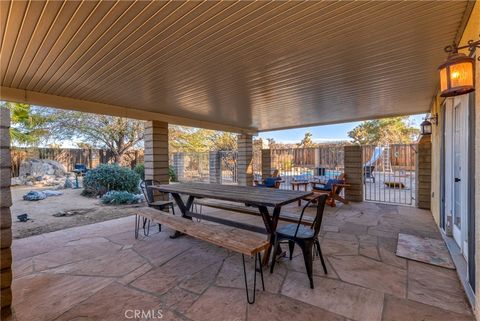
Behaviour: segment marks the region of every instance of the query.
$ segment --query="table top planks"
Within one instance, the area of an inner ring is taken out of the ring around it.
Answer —
[[[259,206],[277,207],[294,202],[312,194],[312,191],[300,191],[284,190],[269,188],[248,186],[228,185],[197,183],[176,183],[174,184],[156,185],[149,187],[162,192],[184,194],[202,198],[208,198],[249,204]]]

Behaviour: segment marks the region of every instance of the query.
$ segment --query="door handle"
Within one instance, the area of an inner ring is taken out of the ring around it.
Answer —
[[[455,182],[459,182],[462,180],[459,178],[455,178],[454,180]]]

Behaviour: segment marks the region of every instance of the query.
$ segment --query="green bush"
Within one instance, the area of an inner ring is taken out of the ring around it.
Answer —
[[[134,167],[134,171],[139,175],[142,180],[146,179],[145,178],[145,166],[142,162],[142,164],[138,164]],[[169,180],[172,182],[176,182],[177,180],[177,176],[174,167],[171,165],[170,164],[168,174],[169,172]]]
[[[140,177],[136,172],[128,168],[118,166],[117,164],[102,164],[94,169],[88,171],[84,177],[83,182],[84,189],[81,195],[88,196],[92,196],[103,195],[110,191],[124,191],[132,193],[139,193],[138,184],[139,186]]]
[[[145,165],[142,163],[136,165],[133,170],[139,175],[142,180],[146,179],[145,178]]]
[[[124,191],[110,191],[103,195],[101,199],[102,203],[107,204],[116,204],[114,205],[123,204],[135,204],[141,202],[143,199],[143,195],[139,195]]]
[[[177,182],[177,176],[174,168],[171,164],[169,167],[169,181],[172,182]]]

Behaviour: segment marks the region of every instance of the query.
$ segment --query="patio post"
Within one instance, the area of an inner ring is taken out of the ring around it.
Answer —
[[[210,151],[209,154],[209,182],[212,183],[220,184],[222,175],[221,174],[221,156],[220,152],[216,151]]]
[[[175,171],[177,177],[176,177],[179,182],[183,181],[185,172],[185,154],[181,152],[178,152],[173,154],[173,167]]]
[[[238,173],[238,185],[253,186],[253,139],[252,135],[244,134],[237,135],[238,151],[237,167]]]
[[[0,310],[1,318],[7,318],[11,313],[12,291],[11,293],[12,271],[11,267],[12,263],[11,242],[12,244],[11,217],[10,207],[12,204],[10,188],[11,180],[11,163],[9,126],[10,128],[10,111],[5,108],[0,108],[0,266],[0,285],[1,289],[0,306]]]
[[[145,137],[144,135],[145,153],[144,159],[145,165],[145,179],[152,179],[158,181],[162,184],[169,184],[169,165],[168,142],[168,123],[159,121],[146,121],[144,125],[145,127]]]
[[[416,167],[417,193],[416,197],[417,201],[417,207],[423,209],[431,209],[431,168],[432,170],[431,161],[431,155],[432,151],[431,136],[427,135],[428,136],[422,136],[420,140],[418,145],[418,149]]]
[[[350,145],[348,146],[344,146],[344,165],[347,184],[350,186],[345,189],[345,198],[350,201],[357,202],[362,202],[364,197],[363,192],[363,169],[362,150],[362,146],[358,145]]]
[[[269,149],[262,149],[261,152],[261,163],[262,179],[264,179],[268,177],[272,174],[271,153],[271,150]]]

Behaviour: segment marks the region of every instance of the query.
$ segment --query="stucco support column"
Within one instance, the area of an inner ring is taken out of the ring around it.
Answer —
[[[11,166],[10,143],[9,126],[10,128],[10,110],[0,107],[0,282],[1,294],[0,299],[1,315],[1,319],[7,319],[11,314],[11,310],[12,294],[11,290],[12,276],[12,271],[11,267],[12,263],[11,242],[12,244],[11,217],[10,207],[12,204],[10,188],[11,180]]]
[[[145,134],[144,138],[145,152],[145,178],[159,181],[162,184],[169,184],[169,177],[168,173],[169,167],[168,140],[168,123],[157,121],[145,121]]]
[[[431,180],[432,158],[432,151],[431,136],[429,135],[427,136],[422,136],[419,142],[418,147],[416,166],[416,179],[417,189],[416,193],[417,207],[422,209],[426,209],[430,210],[431,206]]]
[[[210,151],[209,154],[209,182],[212,183],[217,184],[221,184],[221,156],[220,152],[216,151]]]
[[[246,186],[253,186],[253,139],[252,135],[245,134],[237,135],[238,155],[237,165],[238,177],[238,184]]]
[[[264,179],[271,176],[272,172],[272,167],[271,150],[269,149],[262,149],[261,152],[261,163],[262,179]]]
[[[350,201],[357,202],[363,202],[363,172],[362,147],[359,145],[350,145],[348,146],[344,146],[344,165],[346,178],[346,182],[350,186],[345,189],[345,198]]]

